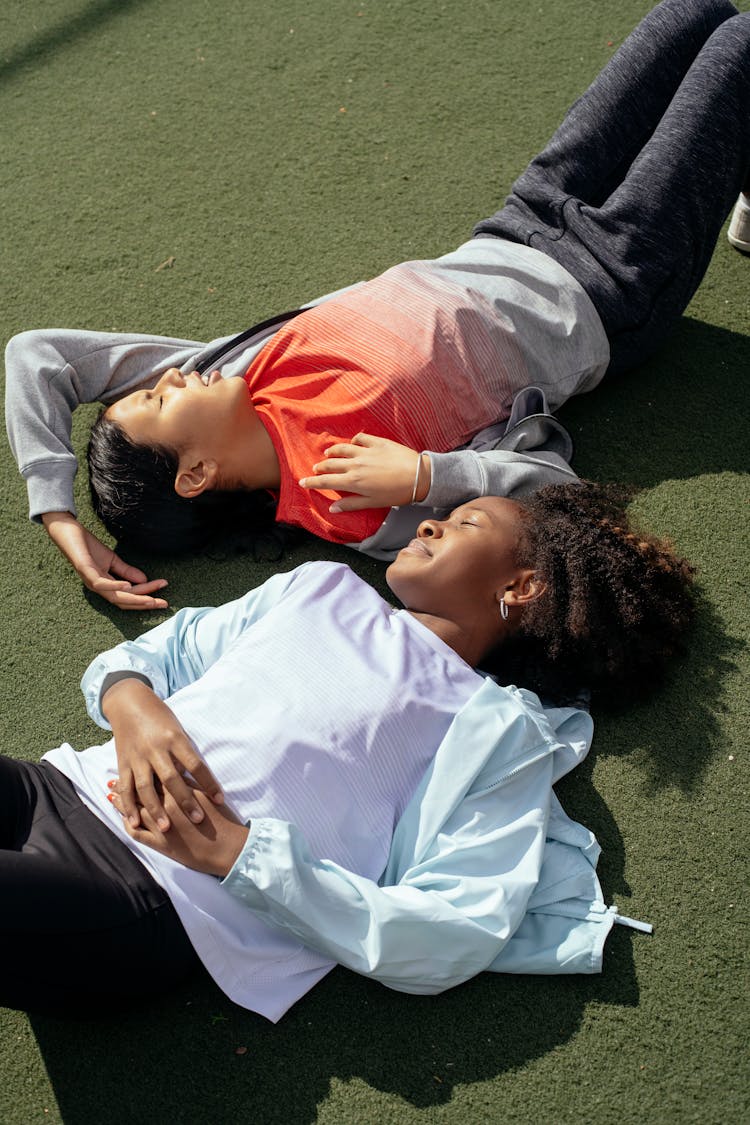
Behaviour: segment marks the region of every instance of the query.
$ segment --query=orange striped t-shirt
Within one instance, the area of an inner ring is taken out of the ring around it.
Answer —
[[[311,474],[312,465],[323,458],[325,449],[336,441],[349,441],[360,431],[391,439],[419,451],[447,452],[467,442],[476,432],[508,415],[515,392],[529,382],[526,367],[511,326],[503,324],[491,302],[481,294],[455,284],[430,261],[399,264],[373,280],[302,313],[280,329],[253,361],[245,376],[253,403],[272,439],[281,468],[277,518],[336,542],[359,542],[376,532],[388,510],[374,509],[330,515],[328,510],[337,493],[300,489],[297,480]]]

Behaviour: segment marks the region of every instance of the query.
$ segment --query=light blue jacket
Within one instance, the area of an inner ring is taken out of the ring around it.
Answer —
[[[601,971],[603,945],[617,913],[605,907],[595,869],[600,848],[591,832],[566,817],[551,785],[587,755],[593,728],[587,713],[569,708],[544,711],[533,693],[499,686],[488,679],[454,720],[433,761],[396,828],[386,870],[377,884],[310,853],[295,826],[269,818],[254,822],[246,845],[223,885],[257,914],[335,961],[403,992],[436,993],[465,981],[482,970],[519,973],[591,973]]]

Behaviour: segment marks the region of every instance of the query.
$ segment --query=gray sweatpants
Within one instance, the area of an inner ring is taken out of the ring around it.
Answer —
[[[520,176],[502,209],[476,226],[474,234],[501,237],[532,246],[554,258],[579,280],[594,302],[610,340],[612,355],[609,372],[622,372],[645,360],[661,343],[682,314],[705,273],[723,223],[741,188],[750,186],[750,13],[739,14],[728,0],[663,0],[634,30],[583,96],[573,105],[549,143]]]

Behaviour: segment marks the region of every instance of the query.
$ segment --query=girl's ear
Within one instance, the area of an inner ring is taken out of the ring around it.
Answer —
[[[497,598],[498,602],[504,601],[508,606],[524,606],[537,599],[545,593],[547,586],[546,582],[534,570],[525,570],[520,572],[515,581],[509,586],[502,590],[498,591]]]
[[[188,463],[180,464],[174,482],[175,491],[183,498],[193,498],[205,491],[215,488],[218,475],[218,466],[214,460],[202,460],[192,465]]]

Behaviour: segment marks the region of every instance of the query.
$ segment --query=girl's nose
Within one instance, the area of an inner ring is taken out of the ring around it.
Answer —
[[[177,386],[181,387],[185,385],[185,379],[181,372],[176,368],[170,368],[163,374],[158,383],[157,386],[162,389],[167,386]]]
[[[417,536],[420,538],[431,538],[440,537],[443,532],[443,526],[441,521],[432,519],[421,522],[417,529]]]

